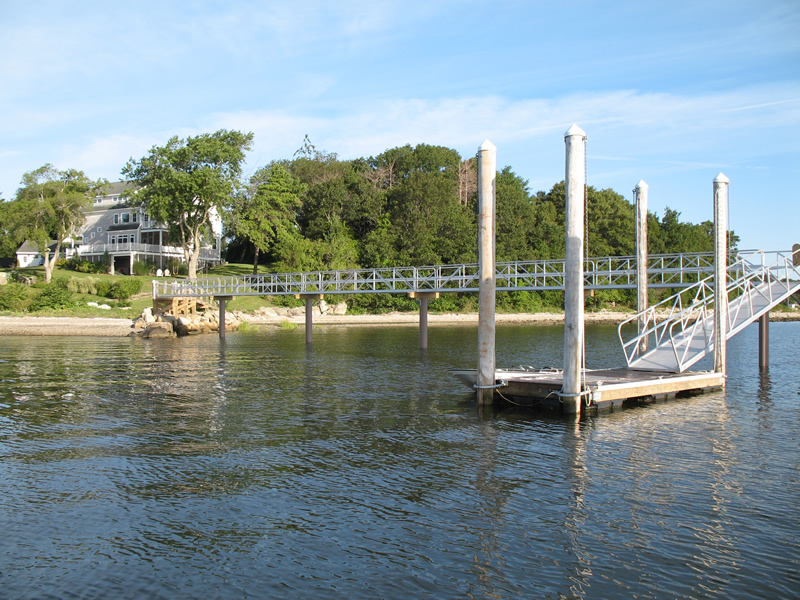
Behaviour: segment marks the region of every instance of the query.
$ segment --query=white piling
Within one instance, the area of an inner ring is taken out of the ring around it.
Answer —
[[[713,181],[715,239],[714,243],[715,251],[714,276],[715,280],[714,305],[714,371],[726,375],[727,322],[728,318],[727,269],[727,247],[729,180],[723,173],[719,173]]]
[[[648,307],[648,276],[647,272],[648,258],[648,232],[647,228],[648,208],[648,193],[649,187],[644,180],[640,180],[634,189],[636,217],[636,246],[637,268],[637,311],[640,315],[638,322],[638,334],[642,334],[646,326],[646,318],[642,314]],[[638,351],[642,354],[647,351],[647,337],[640,339]]]
[[[478,148],[478,218],[479,246],[478,250],[479,266],[479,281],[478,370],[476,386],[478,406],[491,404],[493,400],[495,380],[495,272],[495,222],[496,200],[496,176],[497,170],[496,147],[487,140]]]
[[[574,125],[565,133],[566,153],[566,246],[565,269],[565,314],[564,337],[564,370],[561,396],[564,414],[580,414],[582,402],[582,380],[584,336],[584,274],[583,267],[585,188],[586,134],[580,127]]]

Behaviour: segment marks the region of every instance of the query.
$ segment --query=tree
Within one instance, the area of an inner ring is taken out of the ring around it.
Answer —
[[[279,163],[259,169],[250,179],[250,185],[245,191],[234,199],[232,215],[232,228],[235,234],[251,242],[255,247],[254,274],[257,274],[259,253],[268,251],[280,236],[293,235],[296,224],[297,210],[300,204],[299,196],[305,191],[306,185],[296,179]]]
[[[142,206],[151,217],[169,227],[170,233],[181,244],[188,267],[188,278],[196,278],[198,258],[204,237],[214,214],[223,214],[235,191],[246,151],[251,148],[253,134],[223,130],[210,134],[204,134],[184,139],[173,137],[162,147],[154,146],[148,155],[137,161],[131,159],[121,171],[127,180],[140,188],[134,195],[134,202]]]
[[[22,186],[17,192],[15,201],[3,211],[14,230],[18,240],[29,240],[37,246],[40,253],[44,256],[45,280],[49,283],[64,240],[73,235],[85,221],[85,211],[91,205],[93,196],[103,191],[108,182],[104,180],[92,181],[85,176],[83,172],[72,169],[60,171],[47,164],[22,176]],[[49,248],[51,240],[55,240],[55,248],[51,257]]]

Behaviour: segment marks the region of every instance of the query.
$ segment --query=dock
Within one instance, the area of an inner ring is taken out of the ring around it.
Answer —
[[[725,380],[723,373],[707,371],[677,373],[623,368],[582,370],[582,386],[585,391],[583,398],[585,412],[594,412],[657,402],[663,400],[692,396],[723,388]],[[563,387],[564,371],[559,369],[535,369],[531,367],[521,367],[517,369],[498,369],[495,374],[495,384],[493,392],[496,401],[529,407],[561,411],[562,407],[561,391]],[[450,372],[472,390],[477,380],[477,371],[473,369],[454,370]]]

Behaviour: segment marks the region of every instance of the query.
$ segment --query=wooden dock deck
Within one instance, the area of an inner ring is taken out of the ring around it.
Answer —
[[[640,405],[670,398],[685,397],[723,388],[725,378],[723,374],[709,371],[676,373],[618,368],[612,369],[584,370],[583,375],[584,404],[586,410],[606,410],[616,407]],[[545,369],[539,370],[523,368],[519,369],[497,369],[496,374],[497,387],[494,391],[496,400],[527,406],[556,410],[561,410],[561,399],[559,395],[563,385],[563,371],[555,369]],[[477,376],[476,370],[451,370],[452,374],[473,389]]]

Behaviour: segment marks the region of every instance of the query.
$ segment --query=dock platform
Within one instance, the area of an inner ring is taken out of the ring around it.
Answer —
[[[589,410],[605,410],[618,407],[650,403],[665,399],[690,396],[723,388],[725,377],[721,373],[705,371],[677,373],[658,371],[638,370],[626,368],[586,370],[582,373],[585,407]],[[518,369],[496,369],[496,386],[494,393],[496,399],[514,404],[556,410],[561,408],[560,392],[563,384],[563,371],[556,369],[535,369],[531,367],[522,367]],[[477,370],[451,370],[452,374],[473,390],[477,377]]]

